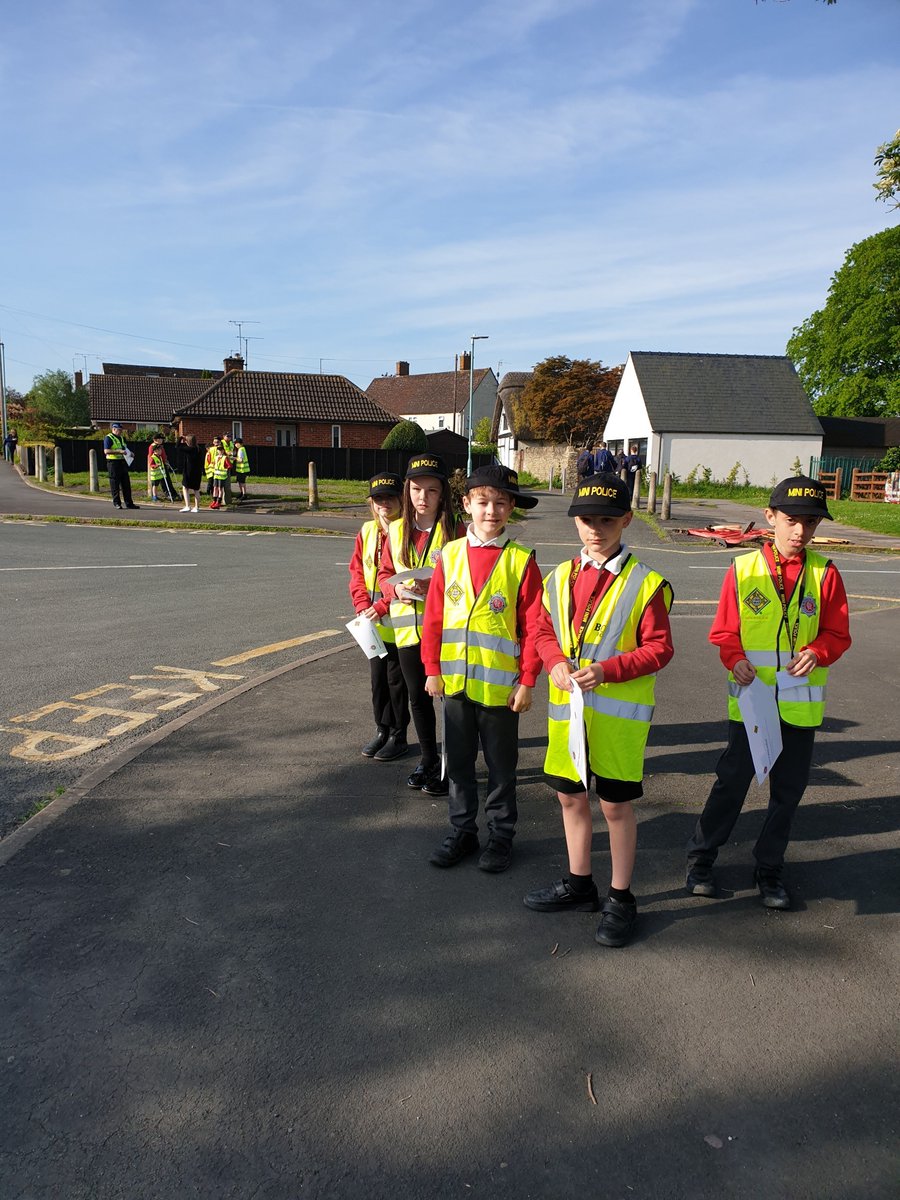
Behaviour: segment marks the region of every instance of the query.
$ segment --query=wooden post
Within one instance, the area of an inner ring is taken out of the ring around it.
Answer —
[[[638,510],[640,506],[641,480],[641,473],[639,469],[634,472],[634,478],[632,498],[632,510]]]
[[[843,467],[837,467],[835,473],[835,478],[833,494],[833,499],[837,500],[841,499]]]
[[[46,482],[46,451],[44,445],[39,445],[35,447],[35,473],[36,477],[39,482]]]
[[[647,503],[646,508],[647,513],[655,514],[656,510],[657,476],[657,471],[651,471],[649,474]]]
[[[670,472],[667,470],[664,478],[662,503],[660,517],[664,520],[669,520],[671,511],[672,478]]]
[[[95,447],[89,450],[88,462],[89,470],[89,492],[94,493],[99,492],[98,470],[97,451]]]
[[[63,477],[62,450],[60,446],[54,446],[54,482],[56,487],[62,487],[64,482]]]
[[[852,468],[851,480],[850,499],[857,499],[858,480],[859,470],[858,468]]]
[[[309,461],[308,466],[308,506],[310,510],[318,510],[319,506],[316,466],[314,461]]]

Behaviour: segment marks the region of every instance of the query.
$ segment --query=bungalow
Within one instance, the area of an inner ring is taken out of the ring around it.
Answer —
[[[782,356],[633,352],[629,355],[603,437],[614,451],[636,444],[645,464],[661,476],[668,470],[682,478],[694,471],[710,470],[713,478],[722,480],[739,467],[738,481],[763,486],[791,474],[798,459],[804,472],[810,470],[810,459],[821,455],[823,429],[788,357]]]
[[[88,383],[90,420],[95,427],[104,428],[116,419],[131,434],[137,429],[169,429],[174,412],[197,399],[217,379],[221,378],[225,372],[199,369],[103,363],[103,374],[90,374]]]
[[[447,429],[464,437],[468,436],[468,416],[470,381],[470,354],[464,353],[458,356],[458,370],[416,375],[410,375],[408,362],[397,362],[395,375],[373,378],[365,393],[396,418],[414,421],[427,433]],[[472,371],[472,430],[484,416],[492,418],[497,395],[497,380],[492,369],[483,368]]]

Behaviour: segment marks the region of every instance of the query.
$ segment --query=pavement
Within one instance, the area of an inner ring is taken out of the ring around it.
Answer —
[[[836,667],[832,701],[790,853],[791,912],[763,911],[751,882],[751,852],[766,800],[756,788],[720,861],[721,899],[693,899],[683,891],[683,847],[707,791],[725,731],[721,677],[705,639],[709,612],[676,611],[676,661],[661,675],[640,817],[636,887],[641,915],[637,939],[621,952],[597,947],[592,914],[537,914],[523,908],[523,893],[564,873],[558,802],[540,781],[547,712],[543,695],[521,725],[520,822],[512,870],[485,876],[470,860],[447,872],[426,863],[446,827],[446,805],[404,785],[415,758],[377,765],[359,756],[371,724],[365,665],[348,645],[309,655],[181,718],[90,775],[0,846],[0,1196],[5,1200],[394,1198],[594,1196],[619,1200],[880,1200],[895,1195],[898,1080],[896,1046],[898,864],[896,722],[900,689],[887,645],[896,645],[897,608],[872,611],[855,640],[850,667]],[[543,544],[572,539],[563,497],[554,497],[528,532]],[[609,867],[604,831],[595,832],[595,874],[605,883]],[[633,544],[660,547],[652,531],[635,521]],[[0,509],[19,485],[0,469]]]

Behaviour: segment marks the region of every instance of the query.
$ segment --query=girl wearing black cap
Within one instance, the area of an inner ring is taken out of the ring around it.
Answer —
[[[429,578],[415,578],[393,585],[387,580],[405,569],[416,570],[434,568],[441,545],[465,534],[465,526],[454,517],[447,472],[441,457],[427,452],[415,455],[409,461],[404,484],[400,519],[390,526],[388,544],[383,548],[378,578],[383,597],[375,607],[380,613],[386,610],[388,600],[402,671],[408,688],[411,711],[420,747],[421,761],[407,780],[409,788],[422,790],[431,795],[447,795],[449,785],[441,776],[433,701],[425,689],[426,678],[420,652],[421,631]]]
[[[373,519],[365,523],[357,537],[350,565],[350,594],[357,614],[375,622],[385,646],[387,657],[370,659],[372,698],[376,729],[375,736],[362,748],[361,755],[380,761],[389,761],[407,754],[408,695],[399,660],[394,633],[389,616],[379,615],[378,604],[382,597],[376,580],[384,548],[388,540],[390,524],[398,518],[403,484],[399,476],[391,473],[382,473],[370,478],[368,504]]]

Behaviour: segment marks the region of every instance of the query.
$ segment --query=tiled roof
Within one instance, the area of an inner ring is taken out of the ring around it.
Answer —
[[[204,379],[208,382],[222,377],[224,373],[222,369],[212,370],[200,368],[189,368],[168,366],[146,365],[134,365],[110,363],[103,363],[103,374],[108,375],[116,375],[183,378]]]
[[[345,377],[337,375],[264,372],[237,370],[229,373],[206,389],[201,397],[177,409],[178,415],[235,419],[266,419],[290,421],[333,421],[393,425],[396,419]]]
[[[469,403],[469,371],[449,371],[428,374],[383,376],[373,379],[365,393],[395,416],[414,415],[425,415],[462,412]],[[492,374],[491,367],[473,370],[473,388],[477,389],[488,374]]]
[[[209,379],[173,377],[155,378],[142,374],[131,376],[120,374],[92,374],[89,379],[90,415],[92,422],[99,424],[115,420],[131,423],[154,425],[171,422],[174,412],[196,400],[214,381]]]
[[[652,429],[656,432],[687,433],[771,434],[822,436],[822,428],[790,360],[783,356],[734,355],[644,352],[632,352],[630,357],[636,372]]]

